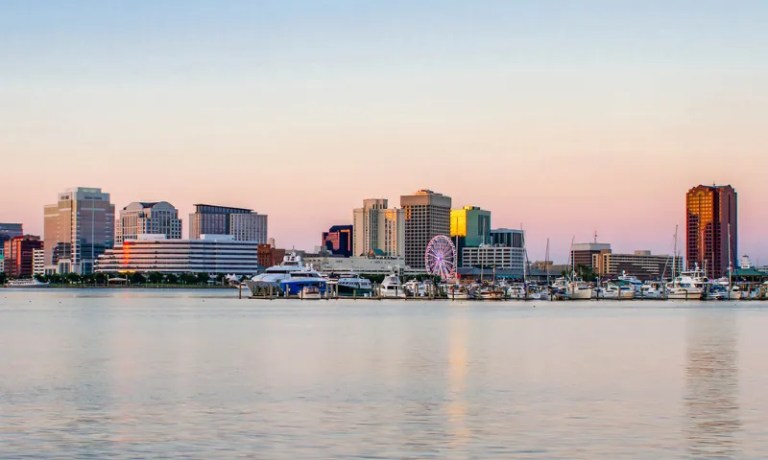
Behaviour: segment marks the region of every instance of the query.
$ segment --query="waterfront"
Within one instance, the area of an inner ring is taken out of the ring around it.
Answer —
[[[764,390],[768,385],[768,303],[758,302],[451,302],[238,300],[235,290],[56,289],[42,290],[0,289],[0,456],[78,457],[281,458],[762,458],[768,455],[768,397]]]

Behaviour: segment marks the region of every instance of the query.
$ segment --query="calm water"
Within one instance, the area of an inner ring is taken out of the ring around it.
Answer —
[[[152,457],[205,458],[609,458],[768,458],[768,303],[585,303],[313,302],[237,300],[235,291],[49,290],[32,291],[1,289],[0,294],[0,456],[123,458]]]

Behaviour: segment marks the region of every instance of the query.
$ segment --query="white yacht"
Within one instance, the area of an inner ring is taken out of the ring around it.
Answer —
[[[653,300],[665,298],[665,292],[663,283],[658,281],[647,281],[642,285],[639,297],[643,299],[649,299]]]
[[[564,277],[557,278],[553,284],[553,287],[563,298],[571,300],[590,300],[593,296],[593,290],[590,284],[584,281],[580,278],[575,276],[570,279],[562,278]]]
[[[405,292],[399,276],[394,273],[386,276],[379,287],[379,296],[382,298],[405,298]]]
[[[300,256],[292,253],[286,255],[280,265],[267,268],[264,273],[254,276],[251,280],[245,281],[253,296],[275,295],[286,296],[301,296],[302,290],[306,287],[317,287],[321,295],[326,294],[327,280],[311,267],[304,264]]]
[[[44,287],[50,284],[47,282],[42,282],[36,279],[32,278],[26,279],[15,279],[7,281],[6,286],[9,287]]]
[[[469,288],[465,285],[457,284],[449,285],[446,290],[448,299],[453,300],[467,300],[472,299],[472,294]]]
[[[604,299],[625,300],[630,300],[634,298],[635,294],[635,290],[631,285],[622,283],[608,282],[605,286],[598,291],[598,298]]]
[[[705,279],[700,276],[700,271],[694,270],[695,271],[683,272],[666,285],[667,298],[674,300],[701,300],[704,290]]]
[[[370,280],[357,274],[351,273],[340,276],[336,282],[337,284],[338,294],[341,296],[354,296],[369,297],[372,293],[372,284]]]

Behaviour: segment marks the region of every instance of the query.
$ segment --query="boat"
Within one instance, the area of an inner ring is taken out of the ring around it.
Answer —
[[[602,299],[625,300],[630,300],[634,298],[635,292],[634,288],[628,284],[613,282],[609,282],[602,288],[596,289],[597,294],[597,298]]]
[[[292,252],[285,256],[281,264],[268,268],[262,273],[246,281],[246,285],[250,290],[253,296],[263,296],[267,295],[289,297],[299,297],[304,288],[310,286],[317,287],[323,296],[327,289],[327,280],[311,267],[304,264],[300,256]]]
[[[299,298],[303,300],[318,300],[322,298],[322,293],[319,287],[315,285],[305,285],[299,293]]]
[[[22,279],[15,279],[7,281],[6,284],[7,287],[45,287],[49,285],[49,283],[40,281],[34,278],[26,278]]]
[[[666,295],[668,299],[677,300],[701,300],[704,292],[704,280],[700,275],[698,268],[692,271],[683,272],[666,285]]]
[[[467,286],[458,284],[454,284],[449,286],[446,291],[449,300],[469,300],[473,298],[470,290]]]
[[[370,280],[357,274],[347,274],[341,276],[336,280],[337,292],[339,296],[368,297],[372,295],[373,288]]]
[[[569,279],[562,277],[557,278],[553,284],[552,287],[555,293],[560,299],[577,300],[590,300],[593,296],[593,290],[590,284],[584,281],[579,277],[574,276]]]
[[[402,285],[406,295],[410,297],[427,297],[427,292],[425,284],[421,282],[416,279],[411,279]]]
[[[477,297],[481,300],[495,300],[493,301],[503,300],[505,294],[504,290],[497,286],[491,285],[488,285],[481,287],[477,293]]]
[[[626,274],[626,271],[622,271],[621,275],[617,277],[617,280],[632,287],[634,291],[634,297],[640,297],[643,285],[645,284],[635,276]]]
[[[665,299],[665,292],[663,283],[659,281],[646,281],[641,287],[639,298],[644,299],[652,299],[650,300]]]
[[[513,283],[506,289],[506,293],[508,298],[514,300],[525,300],[527,297],[527,291],[525,283]]]
[[[406,296],[405,291],[398,275],[393,273],[386,276],[379,287],[379,296],[382,298],[405,298]]]

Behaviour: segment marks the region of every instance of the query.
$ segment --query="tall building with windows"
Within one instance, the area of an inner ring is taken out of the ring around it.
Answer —
[[[253,241],[261,243],[267,243],[267,215],[259,214],[250,209],[203,204],[195,204],[195,212],[190,214],[189,221],[189,236],[190,240],[200,239],[202,235],[232,235],[236,241]]]
[[[334,225],[326,232],[322,232],[322,247],[334,256],[351,257],[353,253],[352,250],[352,243],[353,225]]]
[[[400,203],[404,212],[405,248],[405,264],[416,270],[425,269],[424,256],[427,245],[435,235],[450,235],[450,224],[451,198],[447,196],[429,190],[423,189],[412,194],[401,196]]]
[[[182,239],[182,224],[178,216],[178,210],[168,202],[162,201],[160,202],[133,202],[122,209],[116,227],[115,245],[120,245],[127,239],[137,239],[139,235],[150,234],[162,234],[168,239]]]
[[[705,271],[710,278],[719,278],[727,275],[729,267],[733,269],[737,268],[738,246],[737,203],[737,193],[730,185],[720,186],[711,186],[699,185],[687,191],[686,200],[686,263],[690,269],[696,264]]]
[[[611,252],[611,246],[607,243],[599,243],[595,241],[591,243],[577,243],[572,245],[569,263],[573,269],[578,271],[578,267],[583,267],[596,272],[597,266],[597,258],[602,254]]]
[[[374,256],[403,257],[405,249],[404,244],[405,233],[404,226],[404,213],[402,209],[388,208],[388,199],[367,199],[363,201],[363,207],[353,210],[353,245],[352,252],[354,256]]]
[[[457,261],[459,266],[462,266],[463,250],[466,247],[478,247],[481,245],[487,245],[491,243],[490,235],[491,229],[491,212],[487,211],[475,206],[465,206],[464,208],[451,210],[450,223],[450,235],[457,249]]]
[[[44,222],[45,260],[46,272],[92,274],[96,258],[106,250],[114,246],[115,224],[115,207],[110,203],[110,194],[102,192],[100,188],[90,188],[78,187],[69,189],[59,194],[57,203],[44,206]]]
[[[0,223],[0,271],[2,271],[4,266],[3,260],[4,256],[4,242],[18,236],[22,236],[23,234],[22,224],[18,223]]]
[[[4,271],[9,278],[27,278],[32,276],[34,265],[34,251],[44,248],[39,236],[25,235],[23,236],[17,236],[3,242],[4,250]]]

